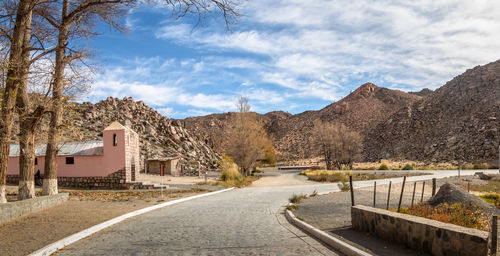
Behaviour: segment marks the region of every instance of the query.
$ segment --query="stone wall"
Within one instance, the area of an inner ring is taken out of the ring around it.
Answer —
[[[9,202],[5,204],[0,204],[0,223],[6,222],[22,216],[28,214],[48,208],[59,204],[67,201],[69,197],[69,193],[60,193],[60,194],[49,196],[42,196],[24,200],[12,202]]]
[[[392,241],[403,244],[408,247],[420,252],[427,253],[438,256],[443,255],[469,255],[480,256],[487,255],[488,232],[483,231],[440,222],[420,217],[383,210],[365,206],[358,205],[351,208],[352,225],[353,229],[369,233],[383,239]]]
[[[99,176],[91,177],[58,177],[58,186],[64,188],[94,189],[116,189],[120,190],[147,189],[152,189],[155,187],[153,185],[149,184],[146,185],[139,182],[130,183],[126,181],[125,170],[121,170],[104,177]],[[17,185],[19,181],[19,175],[7,175],[7,184],[12,184]]]

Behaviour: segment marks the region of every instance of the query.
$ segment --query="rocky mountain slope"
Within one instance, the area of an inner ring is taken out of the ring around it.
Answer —
[[[147,106],[141,101],[137,102],[130,98],[119,99],[110,97],[95,104],[86,102],[81,104],[74,104],[72,110],[72,115],[66,115],[66,118],[71,118],[70,122],[75,129],[71,135],[79,140],[92,140],[101,139],[103,129],[109,125],[112,121],[117,121],[131,128],[140,135],[142,164],[145,158],[165,157],[178,155],[182,157],[180,161],[183,165],[188,166],[197,167],[199,162],[202,167],[209,168],[214,167],[216,161],[220,156],[215,152],[204,142],[200,140],[182,127],[182,122],[166,118],[153,109]]]
[[[478,161],[483,160],[488,161],[498,158],[498,149],[500,138],[500,60],[486,65],[475,67],[456,77],[428,96],[413,104],[402,109],[374,128],[366,135],[364,154],[368,160],[376,160],[382,158],[399,158],[432,161],[430,162],[455,160]]]
[[[282,160],[311,158],[314,154],[313,136],[312,132],[313,122],[317,119],[330,122],[341,122],[363,134],[368,130],[381,122],[401,108],[421,99],[421,96],[390,89],[379,87],[371,83],[366,83],[340,101],[333,103],[318,111],[308,111],[294,115],[279,110],[262,115],[252,113],[264,126],[273,139],[273,143]],[[201,135],[204,140],[213,142],[216,147],[221,137],[220,132],[230,119],[232,113],[225,113],[185,119],[186,128],[194,134]]]

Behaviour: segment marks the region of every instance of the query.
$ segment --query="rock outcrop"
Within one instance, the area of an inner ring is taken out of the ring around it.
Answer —
[[[500,140],[500,60],[483,66],[475,67],[456,77],[434,92],[411,105],[404,107],[369,132],[365,138],[364,156],[370,161],[387,158],[411,159],[434,162],[460,160],[472,162],[479,161],[489,161],[498,158],[498,148]]]
[[[181,156],[180,163],[188,168],[198,168],[198,165],[203,168],[215,168],[216,160],[221,157],[209,147],[205,142],[200,140],[185,129],[181,121],[169,119],[163,116],[153,109],[149,107],[141,101],[136,102],[131,98],[125,98],[121,100],[116,98],[108,97],[107,99],[94,104],[86,102],[81,104],[74,104],[70,111],[74,114],[65,116],[72,119],[68,122],[74,126],[75,132],[71,135],[78,140],[91,140],[102,139],[102,130],[113,121],[117,121],[131,128],[140,135],[141,161],[142,165],[145,159],[150,158],[176,156]]]
[[[281,111],[274,111],[262,115],[251,113],[261,122],[272,138],[274,147],[278,152],[281,160],[295,160],[313,157],[317,153],[315,149],[313,129],[314,121],[318,119],[329,122],[340,122],[364,135],[369,129],[386,120],[389,116],[406,106],[421,99],[421,96],[390,89],[379,87],[371,83],[365,83],[356,90],[338,102],[333,103],[318,111],[308,111],[294,115]],[[220,132],[230,119],[232,113],[225,113],[185,119],[187,129],[193,133],[200,135],[203,140],[214,141],[215,148],[219,150],[217,141],[221,138]]]

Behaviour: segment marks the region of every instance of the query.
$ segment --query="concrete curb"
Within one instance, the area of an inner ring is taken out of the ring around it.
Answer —
[[[374,256],[369,253],[359,249],[339,239],[332,236],[325,232],[314,227],[307,223],[296,218],[292,212],[288,210],[285,210],[285,215],[288,221],[297,227],[306,232],[317,239],[327,244],[333,248],[336,249],[342,253],[349,256]]]
[[[221,190],[212,192],[179,199],[152,206],[134,211],[114,218],[79,232],[69,236],[51,244],[44,247],[28,255],[31,256],[47,256],[52,254],[68,245],[91,235],[115,224],[132,217],[136,216],[158,209],[168,206],[184,202],[203,197],[209,196],[228,191],[235,189],[233,188],[229,188]]]

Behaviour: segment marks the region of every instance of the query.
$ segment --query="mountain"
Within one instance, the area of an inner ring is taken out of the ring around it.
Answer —
[[[369,160],[377,160],[383,158],[413,159],[433,162],[454,160],[477,161],[488,161],[498,158],[500,119],[500,60],[481,66],[477,66],[456,77],[434,92],[409,106],[403,108],[375,127],[365,136],[364,155]]]
[[[308,111],[294,115],[281,111],[270,112],[263,115],[252,113],[263,125],[272,137],[274,145],[282,160],[295,160],[313,157],[314,150],[312,129],[314,120],[319,119],[329,122],[340,122],[364,134],[371,128],[382,122],[401,108],[421,99],[421,96],[395,90],[379,87],[371,83],[366,83],[338,102],[333,103],[318,111]],[[186,129],[199,136],[204,140],[213,142],[216,149],[221,150],[217,146],[222,137],[221,132],[233,113],[225,113],[185,119]]]
[[[69,114],[65,116],[66,122],[71,124],[75,131],[70,135],[70,139],[85,140],[91,140],[102,139],[102,130],[113,121],[117,121],[131,128],[140,135],[141,161],[143,165],[145,158],[165,157],[172,156],[182,156],[180,162],[185,166],[194,168],[198,166],[198,161],[202,167],[209,168],[215,167],[216,161],[221,156],[209,147],[205,142],[200,140],[184,128],[182,122],[166,118],[153,109],[147,106],[141,101],[136,102],[131,98],[125,98],[121,100],[116,98],[108,97],[107,99],[94,104],[86,102],[81,104],[74,103]]]

